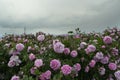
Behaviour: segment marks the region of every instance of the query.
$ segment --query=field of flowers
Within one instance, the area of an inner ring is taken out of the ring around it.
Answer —
[[[65,35],[58,35],[56,36],[48,34],[47,35],[41,32],[37,33],[35,34],[37,35],[30,34],[16,35],[10,34],[12,35],[6,35],[1,39],[0,40],[0,80],[120,80],[120,30],[116,28],[108,29],[110,28],[106,29],[103,33],[96,33],[94,32],[90,33],[86,33],[80,32],[79,28],[74,31],[74,32],[70,31]]]

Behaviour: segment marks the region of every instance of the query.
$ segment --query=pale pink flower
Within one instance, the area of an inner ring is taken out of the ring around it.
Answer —
[[[15,65],[15,61],[11,60],[8,62],[8,66],[10,67],[14,67]]]
[[[20,80],[20,77],[15,75],[13,76],[12,76],[11,80]]]
[[[55,59],[51,60],[50,65],[50,67],[54,70],[58,70],[60,68],[61,64],[62,63],[58,60]]]
[[[42,80],[50,80],[51,76],[51,72],[52,71],[48,70],[47,71],[41,74],[39,79]]]
[[[57,53],[63,53],[64,49],[64,44],[60,43],[62,42],[58,42],[54,44],[53,47],[54,51]]]
[[[118,49],[114,48],[113,48],[111,52],[114,56],[117,55],[118,55],[119,51]]]
[[[110,36],[106,36],[103,38],[103,42],[106,44],[111,44],[112,42],[112,38]]]
[[[70,54],[72,57],[76,57],[78,54],[76,50],[73,50]]]
[[[114,73],[114,74],[117,80],[120,80],[120,70],[119,70]]]
[[[64,54],[67,55],[70,53],[70,49],[68,48],[64,48]]]
[[[57,39],[55,40],[53,40],[53,45],[57,43],[57,42],[61,42]]]
[[[91,60],[91,62],[89,64],[90,67],[93,68],[95,66],[96,62],[95,60]]]
[[[76,63],[73,67],[76,71],[80,71],[81,69],[81,65],[78,63]]]
[[[45,36],[43,35],[39,35],[37,38],[38,41],[43,41],[45,38]]]
[[[97,52],[95,56],[95,58],[96,58],[100,60],[104,58],[104,56],[102,52]]]
[[[20,43],[16,45],[16,49],[19,51],[22,51],[24,49],[24,45],[21,43]]]
[[[88,46],[85,50],[87,54],[92,53],[90,52],[95,52],[96,51],[96,47],[93,45],[88,45]]]
[[[45,80],[46,78],[47,80],[51,78],[51,72],[52,71],[48,70],[44,73]]]
[[[106,70],[105,69],[104,67],[100,67],[99,69],[99,73],[100,75],[104,75]]]
[[[37,70],[37,67],[33,67],[30,69],[30,73],[34,75],[35,74],[35,70]]]
[[[30,55],[29,53],[29,58],[31,61],[35,59],[36,58],[34,54],[32,52]]]
[[[72,69],[72,67],[68,65],[63,65],[61,68],[62,73],[65,75],[69,75],[71,73]]]
[[[112,70],[116,70],[117,69],[117,65],[114,63],[109,63],[108,66],[109,69]]]
[[[103,59],[102,58],[100,62],[103,64],[107,64],[109,61],[109,57],[105,56]]]
[[[43,66],[43,62],[42,59],[36,59],[34,63],[34,64],[36,67],[40,67]]]
[[[83,48],[81,49],[86,48],[84,47],[88,44],[85,42],[81,42],[80,44],[80,48]]]

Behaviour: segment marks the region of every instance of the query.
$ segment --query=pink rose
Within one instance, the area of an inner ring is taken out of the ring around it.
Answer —
[[[91,60],[91,62],[89,64],[90,67],[93,68],[95,66],[96,62],[95,60]]]
[[[68,65],[63,65],[61,68],[62,73],[65,75],[69,75],[71,73],[72,67]]]
[[[47,80],[51,78],[51,72],[52,71],[48,70],[44,73],[45,80],[46,78]]]
[[[109,61],[109,57],[105,56],[100,62],[103,64],[107,64]]]
[[[106,70],[105,69],[104,67],[100,67],[99,69],[99,73],[100,75],[104,75]]]
[[[81,69],[81,65],[78,63],[76,63],[73,67],[76,71],[80,71]]]
[[[120,70],[119,70],[114,73],[114,74],[117,80],[120,80]]]
[[[64,54],[67,55],[70,53],[70,49],[69,48],[65,48],[64,50]]]
[[[36,71],[37,67],[33,67],[30,69],[30,73],[34,75],[35,73],[35,69]]]
[[[112,38],[110,36],[106,36],[103,38],[103,42],[106,44],[111,44],[112,42]]]
[[[76,57],[78,54],[76,50],[73,50],[70,54],[72,57]]]
[[[22,51],[24,49],[24,45],[21,43],[20,43],[16,45],[16,49],[19,51]]]
[[[8,62],[8,66],[10,67],[14,67],[16,65],[15,61],[11,60]]]
[[[45,38],[45,36],[43,35],[39,35],[37,38],[38,41],[43,41]]]
[[[91,52],[95,52],[96,48],[94,45],[88,45],[88,46],[85,50],[87,54]]]
[[[117,65],[114,63],[109,63],[108,66],[110,70],[116,70],[117,69]]]
[[[58,42],[54,44],[53,47],[54,51],[57,53],[63,53],[64,49],[64,44],[60,43],[62,42]]]
[[[12,80],[20,80],[19,76],[14,75],[11,79]]]
[[[32,52],[30,55],[29,53],[29,58],[31,61],[35,59],[36,58],[34,54]]]
[[[47,71],[41,74],[39,79],[42,80],[50,80],[51,76],[51,72],[52,71],[48,70]]]
[[[40,67],[44,64],[43,63],[42,59],[36,59],[34,63],[34,64],[36,67]]]
[[[58,60],[55,59],[51,60],[50,65],[50,67],[54,70],[56,70],[60,68],[61,64],[62,63]]]
[[[88,44],[85,42],[81,42],[80,44],[80,48],[83,48],[81,49],[86,48],[84,47]]]

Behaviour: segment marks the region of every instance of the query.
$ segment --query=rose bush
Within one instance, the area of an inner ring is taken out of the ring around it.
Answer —
[[[111,28],[113,29],[107,29],[102,33],[83,33],[78,30],[80,29],[76,29],[76,32],[68,31],[70,32],[66,35],[59,35],[55,36],[49,34],[47,35],[41,32],[35,34],[37,35],[30,34],[14,35],[15,34],[10,35],[6,35],[1,39],[0,40],[0,80],[120,80],[120,30],[116,28]]]

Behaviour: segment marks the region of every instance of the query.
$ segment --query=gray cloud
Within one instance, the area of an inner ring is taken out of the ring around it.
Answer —
[[[120,22],[120,1],[118,0],[91,0],[93,1],[87,0],[43,0],[45,1],[41,0],[0,0],[0,34],[9,33],[23,33],[23,28],[26,27],[27,29],[27,33],[34,33],[38,31],[43,31],[47,33],[58,34],[67,33],[67,31],[72,30],[73,30],[78,27],[83,31],[89,32],[94,30],[95,31],[101,31],[105,29],[105,28],[109,26],[110,27],[118,26],[119,28]]]

